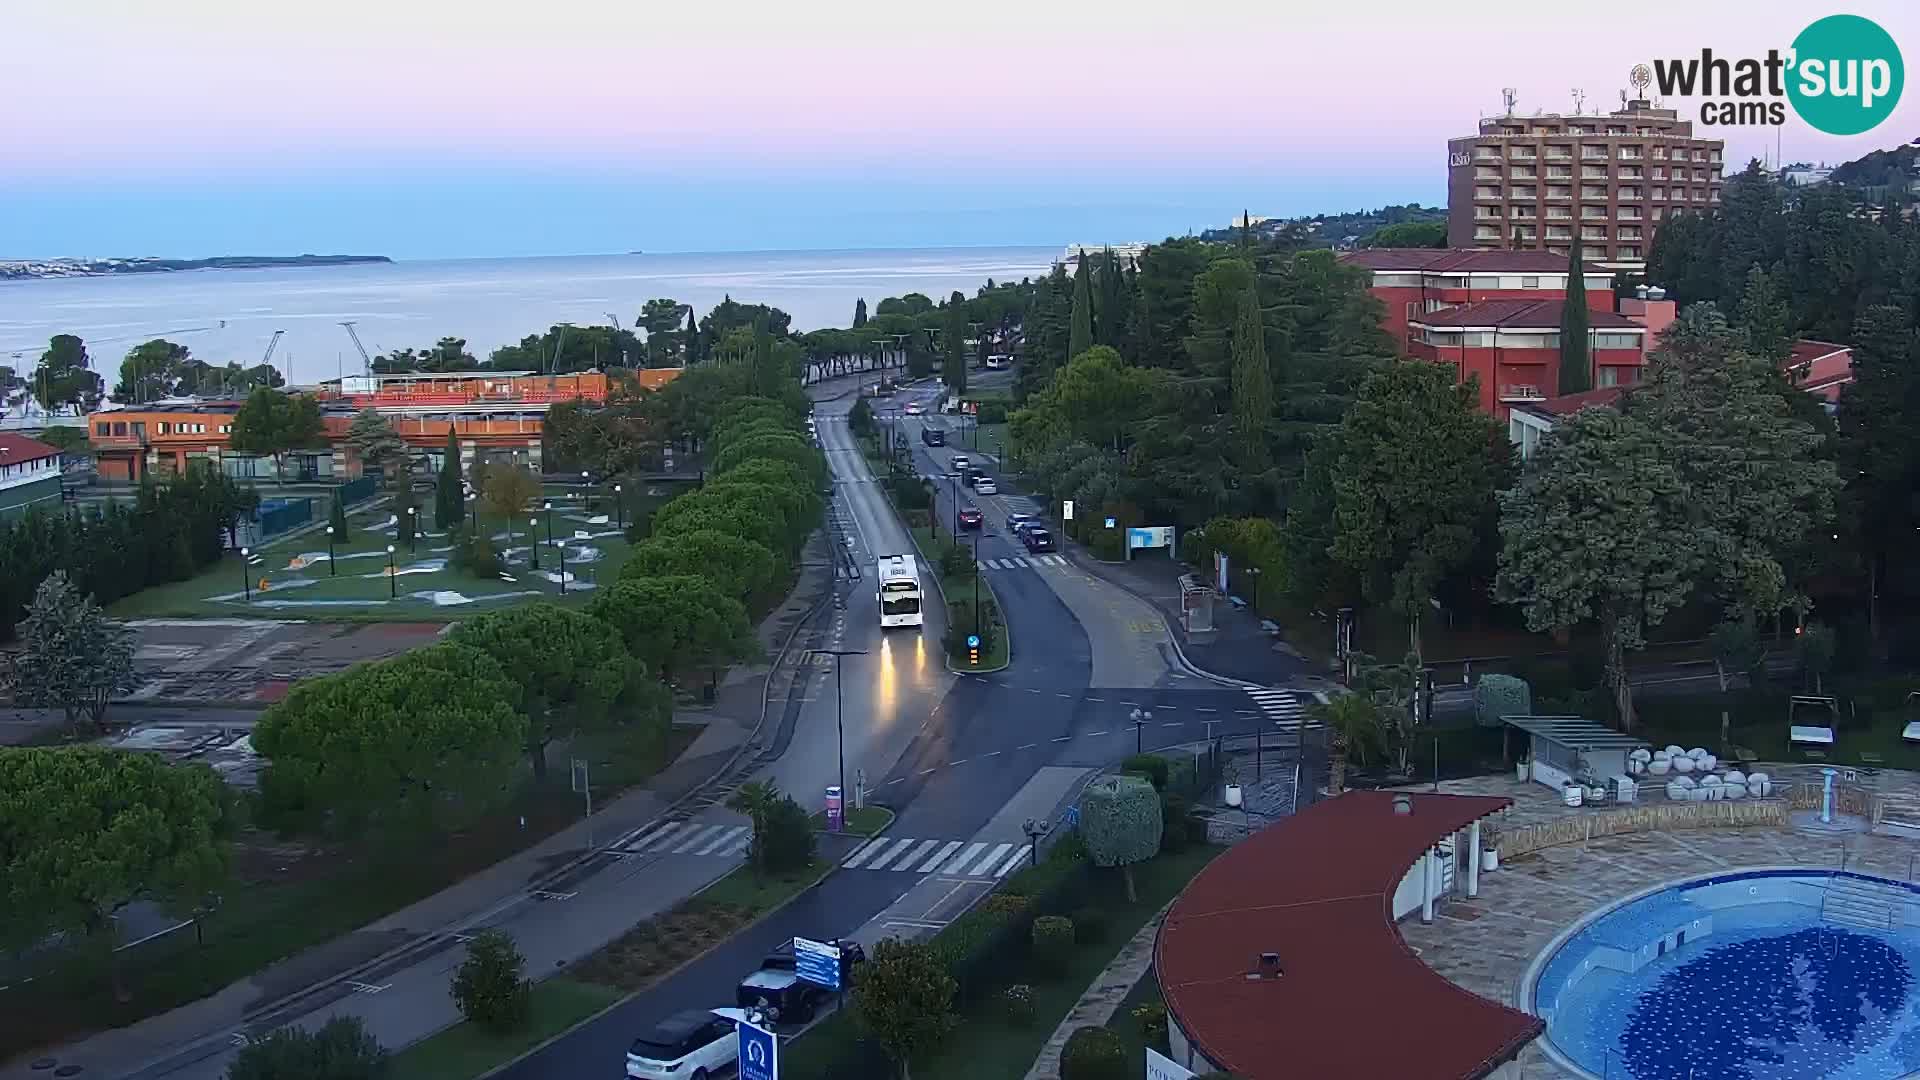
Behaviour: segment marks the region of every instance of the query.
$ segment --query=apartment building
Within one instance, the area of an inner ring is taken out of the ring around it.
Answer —
[[[1491,300],[1563,300],[1568,289],[1570,272],[1568,257],[1547,252],[1488,251],[1468,249],[1413,249],[1373,248],[1338,255],[1339,262],[1365,268],[1371,273],[1370,292],[1386,306],[1382,326],[1405,351],[1411,351],[1410,321],[1441,310]],[[1582,273],[1589,310],[1612,310],[1612,274],[1606,270],[1588,269]]]
[[[0,431],[0,518],[24,512],[30,507],[42,503],[58,503],[63,497],[61,475],[61,452],[55,447],[16,433]]]
[[[1448,240],[1450,247],[1567,253],[1577,232],[1587,263],[1606,270],[1641,270],[1661,222],[1676,212],[1712,209],[1721,199],[1724,141],[1695,137],[1692,123],[1645,100],[1634,100],[1607,115],[1513,114],[1481,119],[1478,134],[1448,141]]]

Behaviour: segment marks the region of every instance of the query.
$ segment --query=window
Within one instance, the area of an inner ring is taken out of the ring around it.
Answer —
[[[157,433],[163,435],[170,433],[170,423],[162,421],[157,423]]]
[[[1523,276],[1521,280],[1521,286],[1523,289],[1528,288],[1534,288],[1536,289],[1540,287],[1540,280],[1538,276]]]
[[[1624,349],[1637,348],[1640,343],[1640,335],[1635,333],[1604,332],[1596,331],[1592,335],[1592,347],[1598,349]]]
[[[127,433],[127,426],[125,422],[114,422],[112,426],[113,428],[112,434],[115,436],[125,436]]]
[[[106,422],[100,422],[95,425],[95,435],[103,437],[110,435],[110,425]]]

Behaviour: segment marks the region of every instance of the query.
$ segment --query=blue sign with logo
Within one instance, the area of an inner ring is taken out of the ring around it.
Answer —
[[[801,978],[832,990],[840,990],[841,951],[838,946],[796,936],[793,941],[796,963],[796,973]]]
[[[980,637],[977,635],[969,635],[967,638],[967,646],[970,648],[978,648],[980,644]]]
[[[1066,808],[1062,815],[1061,822],[1062,826],[1069,829],[1077,828],[1079,821],[1079,812],[1076,804]]]
[[[737,1024],[739,1044],[738,1055],[738,1080],[778,1080],[778,1041],[774,1033],[743,1021]]]

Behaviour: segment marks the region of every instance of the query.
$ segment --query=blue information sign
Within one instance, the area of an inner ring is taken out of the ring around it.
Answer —
[[[738,1080],[778,1080],[778,1042],[774,1033],[743,1021],[737,1025],[739,1043],[738,1066]]]
[[[967,646],[970,648],[978,648],[980,644],[980,637],[977,635],[969,635],[967,638]]]
[[[830,990],[840,990],[841,952],[838,946],[796,936],[793,942],[796,962],[796,972],[800,978],[813,982]]]

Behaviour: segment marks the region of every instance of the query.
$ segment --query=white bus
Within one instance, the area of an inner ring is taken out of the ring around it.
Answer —
[[[879,589],[878,597],[881,628],[922,625],[920,580],[914,555],[882,555],[878,561],[877,577]]]

